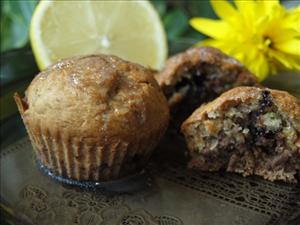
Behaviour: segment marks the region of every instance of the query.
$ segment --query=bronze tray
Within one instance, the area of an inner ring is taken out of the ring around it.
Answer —
[[[1,123],[0,179],[1,214],[1,224],[60,225],[211,225],[300,225],[300,186],[287,184],[280,182],[269,182],[255,176],[245,178],[236,174],[224,173],[205,173],[190,171],[186,169],[183,151],[185,147],[182,137],[169,130],[156,152],[147,168],[151,182],[147,188],[132,194],[113,194],[104,192],[100,190],[92,191],[58,183],[40,171],[37,167],[30,142],[27,137],[20,116],[14,116]],[[300,98],[300,81],[299,74],[285,73],[278,76],[269,77],[265,84],[269,87],[286,90]]]
[[[4,211],[8,218],[16,224],[49,225],[164,225],[251,225],[300,224],[299,210],[300,206],[300,185],[290,185],[279,182],[267,182],[256,176],[245,178],[237,174],[205,173],[186,170],[184,163],[175,159],[182,153],[177,152],[167,161],[165,155],[159,158],[157,153],[147,168],[152,179],[151,183],[148,187],[133,194],[113,194],[104,192],[100,190],[95,191],[73,187],[55,181],[40,171],[37,167],[30,142],[27,137],[23,138],[1,151],[0,159],[1,171],[1,199]],[[161,152],[168,142],[174,138],[173,134],[169,132],[157,152]],[[180,137],[175,145],[180,147]]]

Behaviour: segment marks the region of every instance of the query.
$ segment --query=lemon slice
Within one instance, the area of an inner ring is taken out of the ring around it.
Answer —
[[[78,55],[96,54],[99,53],[116,55],[124,59],[144,65],[158,70],[164,62],[167,54],[166,36],[159,17],[152,5],[147,1],[141,1],[41,1],[38,5],[33,16],[30,28],[30,37],[31,43],[36,60],[40,69],[43,69],[60,59]]]

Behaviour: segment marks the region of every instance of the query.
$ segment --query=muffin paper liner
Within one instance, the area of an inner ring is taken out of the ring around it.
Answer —
[[[152,152],[160,137],[161,133],[142,138],[131,143],[126,143],[120,140],[113,141],[105,146],[98,143],[85,143],[84,138],[71,137],[65,132],[58,130],[43,127],[42,122],[35,124],[29,124],[24,113],[26,110],[26,104],[17,93],[15,99],[28,133],[37,158],[41,163],[55,175],[75,180],[96,181],[103,181],[115,179],[134,174],[142,170],[150,157]]]

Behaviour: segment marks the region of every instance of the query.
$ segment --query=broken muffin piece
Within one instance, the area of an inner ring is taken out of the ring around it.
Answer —
[[[180,53],[168,59],[163,70],[155,75],[155,77],[162,88],[168,100],[169,105],[172,110],[173,117],[177,117],[175,120],[179,125],[198,107],[205,102],[209,102],[224,92],[234,87],[241,86],[259,86],[255,76],[251,73],[238,61],[226,55],[216,48],[209,47],[189,48],[186,52]]]
[[[286,92],[264,88],[250,87],[238,87],[226,92],[213,101],[199,108],[183,123],[181,128],[186,140],[190,152],[191,160],[189,164],[189,168],[196,168],[205,171],[217,171],[222,170],[240,173],[246,176],[254,174],[261,176],[269,181],[280,180],[288,182],[297,182],[296,177],[300,170],[300,104],[298,100]]]

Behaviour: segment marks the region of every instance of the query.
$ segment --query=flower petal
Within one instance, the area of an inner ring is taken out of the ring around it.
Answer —
[[[249,12],[253,12],[253,8],[255,7],[256,2],[252,1],[248,1],[234,0],[234,2],[238,9],[242,14],[248,14]]]
[[[300,57],[298,57],[290,56],[289,59],[290,64],[292,65],[292,69],[300,72],[300,62],[299,64],[300,60]]]
[[[276,60],[281,64],[281,67],[283,67],[287,69],[295,69],[299,71],[300,71],[300,65],[299,60],[300,62],[300,57],[296,57],[292,55],[288,55],[278,51],[270,50],[269,52],[270,56],[274,58]]]
[[[238,10],[243,17],[247,20],[249,20],[253,21],[254,17],[256,2],[254,1],[246,1],[234,0],[235,5],[236,5]]]
[[[233,6],[233,5],[228,2],[229,1],[223,0],[218,1],[210,0],[211,4],[216,14],[222,19],[229,21],[232,17],[237,15],[237,12]]]
[[[215,20],[202,18],[193,18],[189,21],[191,26],[198,31],[203,33],[213,38],[218,39],[223,39],[229,34],[230,28],[230,27],[226,22],[222,21]]]
[[[300,39],[293,38],[295,39],[290,39],[284,42],[276,43],[275,48],[286,53],[300,56]]]
[[[271,30],[271,29],[267,31],[268,35],[272,41],[275,46],[276,46],[277,42],[278,44],[284,42],[285,42],[292,39],[296,39],[298,35],[299,37],[300,35],[300,33],[295,30],[289,29],[282,29],[279,25],[277,29],[275,29]],[[285,35],[282,35],[283,34]]]
[[[280,4],[279,0],[273,0],[269,1],[258,1],[262,3],[263,10],[264,10],[266,14],[271,14],[272,16],[272,12],[273,12],[277,10],[282,7]]]
[[[269,64],[266,58],[263,54],[258,54],[255,60],[249,66],[249,70],[254,73],[257,77],[259,81],[261,81],[265,79],[268,76],[269,72]]]
[[[298,8],[287,12],[284,18],[281,22],[281,23],[284,28],[288,28],[298,30],[299,33],[300,31],[300,5],[298,10]]]

